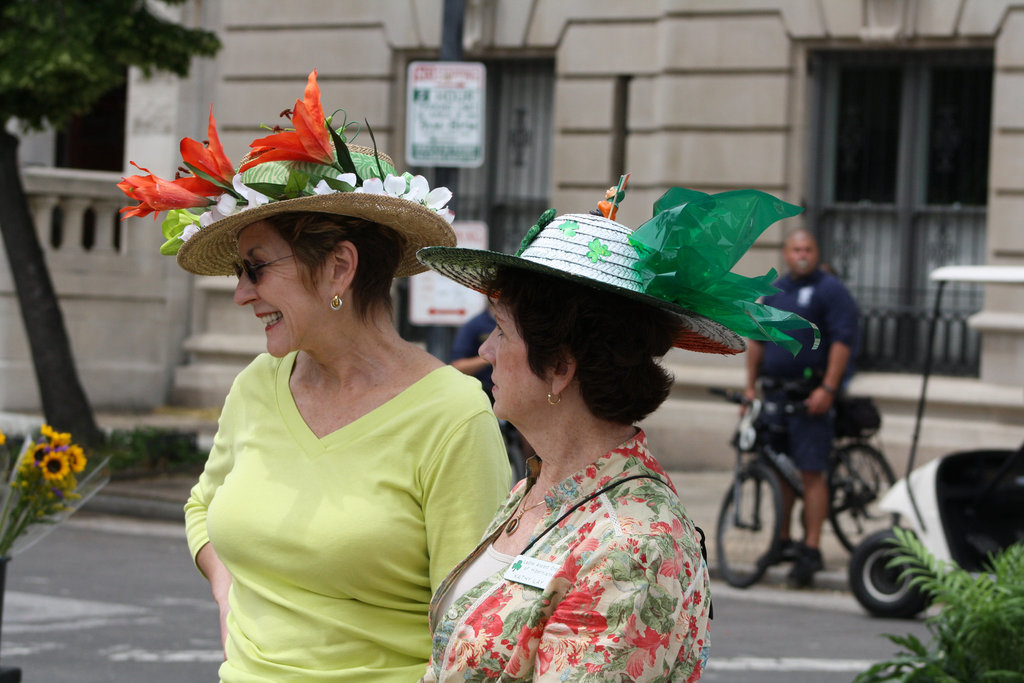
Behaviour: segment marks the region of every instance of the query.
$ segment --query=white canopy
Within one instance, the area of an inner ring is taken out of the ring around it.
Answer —
[[[1024,266],[974,265],[960,265],[938,267],[930,273],[930,280],[935,281],[960,282],[986,284],[1024,284]]]

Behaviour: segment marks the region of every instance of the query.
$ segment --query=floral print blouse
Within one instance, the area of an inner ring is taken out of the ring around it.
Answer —
[[[434,595],[431,606],[432,656],[423,681],[657,681],[686,682],[699,680],[708,658],[710,594],[707,567],[701,556],[699,535],[686,514],[666,473],[648,451],[643,431],[545,493],[549,512],[530,536],[534,543],[523,554],[551,568],[550,574],[530,586],[509,568],[500,570],[458,598],[444,614],[437,614],[438,604],[466,566],[497,537],[527,491],[525,481],[518,484],[492,522],[478,548],[450,573]],[[644,476],[617,485],[570,512],[576,503],[614,483],[638,475]]]

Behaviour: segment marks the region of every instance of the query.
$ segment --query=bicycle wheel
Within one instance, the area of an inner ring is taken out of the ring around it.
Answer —
[[[853,442],[833,452],[828,477],[830,495],[829,518],[838,539],[850,553],[866,537],[878,531],[890,528],[898,523],[898,515],[882,511],[879,506],[880,499],[895,482],[894,474],[884,455],[877,449],[867,443]]]
[[[754,465],[741,472],[738,484],[734,481],[725,495],[720,511],[716,533],[716,547],[719,569],[726,582],[735,587],[743,588],[751,585],[760,579],[771,562],[770,557],[779,537],[782,524],[782,496],[780,486],[774,474],[762,466]]]

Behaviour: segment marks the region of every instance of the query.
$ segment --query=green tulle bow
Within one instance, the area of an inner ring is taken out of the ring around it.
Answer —
[[[679,187],[668,190],[654,205],[654,216],[635,231],[629,241],[639,254],[638,267],[646,293],[681,306],[718,322],[744,337],[777,343],[795,355],[801,350],[801,343],[787,334],[787,330],[811,327],[814,332],[814,349],[819,345],[820,333],[816,326],[798,315],[758,303],[757,298],[780,291],[772,284],[778,275],[774,269],[760,277],[747,277],[730,272],[736,263],[770,225],[779,220],[797,215],[803,210],[758,190],[737,190],[712,195]]]

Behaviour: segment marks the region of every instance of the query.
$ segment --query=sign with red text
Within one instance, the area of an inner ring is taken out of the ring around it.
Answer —
[[[487,302],[485,296],[444,277],[433,271],[429,271],[410,277],[409,314],[410,322],[417,325],[443,325],[460,326],[486,306]],[[473,249],[487,249],[488,231],[486,223],[474,221],[455,221],[452,226],[456,234],[458,247]]]
[[[477,62],[417,62],[410,63],[408,70],[406,122],[406,162],[411,165],[450,167],[479,167],[484,161],[485,67]]]

